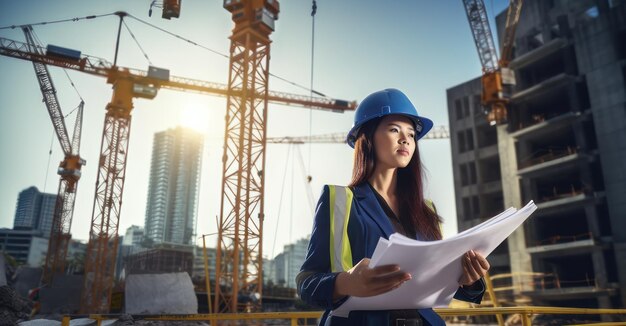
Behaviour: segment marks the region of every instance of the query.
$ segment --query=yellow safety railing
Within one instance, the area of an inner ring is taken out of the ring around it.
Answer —
[[[580,325],[608,326],[615,325],[626,325],[626,309],[611,309],[579,308],[553,307],[531,306],[522,306],[518,307],[471,308],[438,308],[434,310],[443,317],[466,316],[481,316],[512,315],[516,314],[521,316],[522,326],[528,326],[532,325],[532,315],[543,315],[622,315],[622,322],[602,322],[583,324]],[[220,322],[237,321],[288,320],[292,326],[303,325],[302,322],[308,319],[316,319],[321,317],[322,312],[318,311],[311,311],[309,312],[274,312],[252,313],[207,314],[185,315],[146,315],[136,316],[136,319],[158,321],[210,321],[212,326],[216,325]],[[96,321],[99,326],[103,320],[117,319],[118,315],[89,315],[88,317]],[[62,326],[69,326],[71,318],[79,316],[65,315],[62,320]]]

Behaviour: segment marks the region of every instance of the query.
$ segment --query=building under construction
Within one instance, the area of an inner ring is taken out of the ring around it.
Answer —
[[[624,165],[626,153],[626,4],[622,1],[529,1],[524,2],[515,40],[515,55],[509,66],[515,71],[516,84],[508,109],[508,123],[492,127],[485,121],[480,99],[481,89],[480,79],[472,80],[447,90],[448,106],[459,230],[469,228],[511,206],[520,207],[531,199],[539,206],[533,217],[489,258],[493,266],[492,275],[510,272],[511,288],[517,300],[524,298],[537,305],[615,308],[626,304],[626,211]],[[505,12],[496,17],[499,36],[504,29]]]
[[[125,275],[136,274],[173,273],[182,272],[187,272],[191,277],[193,273],[193,264],[194,258],[193,251],[193,247],[185,246],[160,246],[128,256],[125,261]]]

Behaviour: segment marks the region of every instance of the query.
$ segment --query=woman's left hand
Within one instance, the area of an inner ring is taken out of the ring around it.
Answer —
[[[462,286],[469,286],[473,284],[481,278],[489,271],[490,265],[488,261],[481,255],[473,250],[469,250],[464,256],[462,260],[463,273],[458,283]]]

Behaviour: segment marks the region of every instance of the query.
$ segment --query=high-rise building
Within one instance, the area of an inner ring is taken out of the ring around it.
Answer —
[[[201,134],[185,128],[179,127],[154,134],[153,148],[145,222],[145,237],[154,244],[165,243],[192,245],[196,242],[194,238],[196,224],[197,204],[203,142],[203,138]]]
[[[45,238],[49,238],[50,232],[51,232],[54,213],[57,197],[55,194],[41,193],[41,205],[37,229],[41,231]]]
[[[40,193],[36,187],[32,186],[20,192],[17,199],[13,230],[14,229],[32,229],[36,228],[37,222],[39,215],[40,199],[41,201]]]
[[[484,123],[479,102],[480,80],[476,79],[449,89],[447,95],[459,227],[464,230],[508,206],[520,207],[530,200],[534,200],[538,208],[531,218],[510,236],[507,242],[509,266],[498,262],[496,271],[510,270],[513,294],[528,297],[535,305],[576,306],[610,308],[623,307],[626,299],[626,179],[623,172],[626,159],[626,2],[602,0],[560,1],[529,0],[524,2],[516,35],[514,57],[510,64],[516,75],[516,86],[508,108],[508,124],[491,128]],[[504,30],[505,12],[495,17],[500,36]]]
[[[41,193],[36,187],[32,186],[20,192],[16,205],[16,209],[14,221],[14,229],[19,230],[36,230],[41,231],[44,237],[48,238],[50,234],[56,201],[57,195],[46,193]]]

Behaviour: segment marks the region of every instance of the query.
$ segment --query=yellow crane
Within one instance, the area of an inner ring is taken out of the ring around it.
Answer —
[[[43,98],[53,125],[54,130],[64,155],[64,160],[60,163],[58,171],[60,179],[53,216],[51,231],[49,237],[48,248],[41,281],[43,286],[51,283],[55,274],[64,273],[67,251],[71,237],[70,233],[78,183],[81,176],[81,167],[85,164],[85,160],[80,157],[80,146],[84,100],[79,105],[73,134],[71,141],[66,126],[61,107],[58,100],[53,82],[47,67],[44,63],[33,61],[33,65]],[[22,27],[30,51],[44,55],[43,50],[36,40],[32,27],[27,25]],[[54,47],[50,46],[46,51],[54,51]]]
[[[500,60],[498,57],[483,0],[462,0],[465,9],[481,63],[483,72],[482,77],[482,105],[486,107],[487,119],[491,125],[499,125],[507,122],[507,107],[515,81],[514,72],[508,68],[512,55],[516,29],[519,19],[523,0],[510,0],[508,9],[504,35],[502,42]]]

